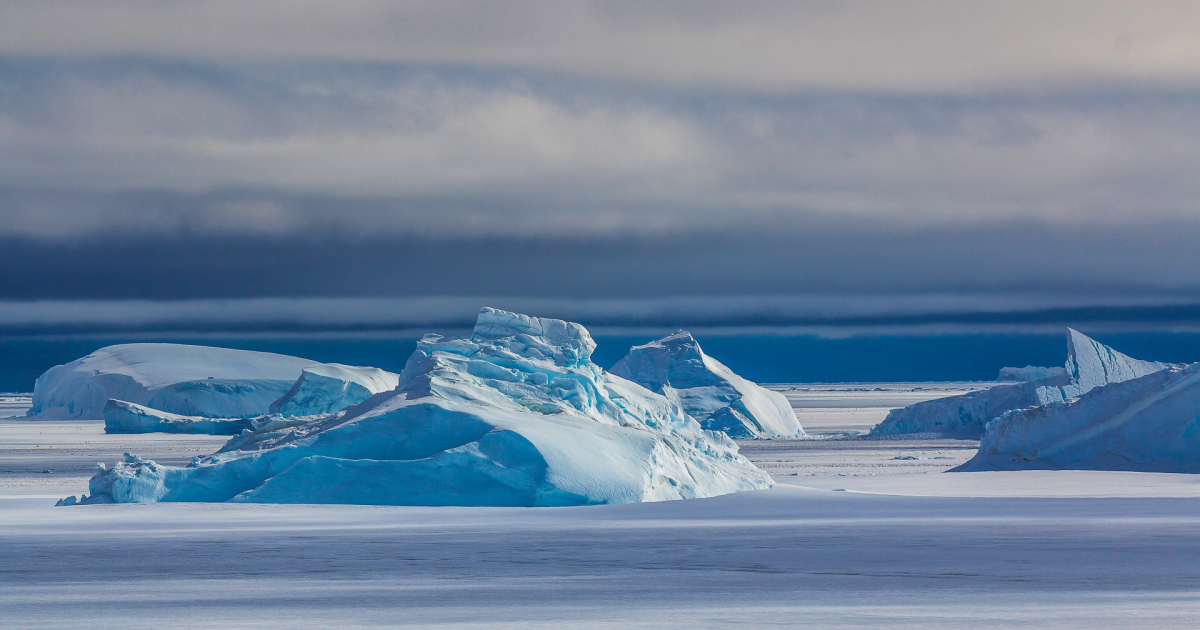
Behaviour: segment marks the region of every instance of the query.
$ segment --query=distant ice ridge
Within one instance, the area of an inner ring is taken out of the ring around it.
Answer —
[[[1028,366],[1024,367],[1005,367],[1000,369],[997,381],[1027,382],[1065,376],[1066,372],[1065,368],[1061,367],[1047,367]]]
[[[278,354],[189,345],[158,343],[137,343],[108,346],[75,361],[52,368],[37,379],[29,416],[48,419],[79,418],[102,418],[107,400],[115,399],[178,415],[218,418],[243,418],[267,414],[272,403],[288,391],[305,367],[316,362]]]
[[[1005,469],[1060,468],[1200,473],[1200,363],[1185,367],[1172,367],[1126,381],[1095,388],[1076,399],[1056,402],[1033,408],[1010,411],[988,423],[976,457],[955,470],[968,471]]]
[[[319,364],[305,367],[299,378],[283,396],[270,405],[270,413],[286,416],[303,416],[334,413],[358,404],[379,393],[390,391],[396,387],[399,381],[399,375],[376,368],[351,366],[336,364]]]
[[[119,400],[109,399],[104,407],[105,432],[109,434],[135,434],[159,432],[172,433],[226,435],[236,435],[252,426],[250,419],[218,419],[174,414]]]
[[[131,455],[111,468],[101,468],[90,481],[91,501],[138,502],[173,501],[544,506],[639,502],[704,497],[772,486],[771,478],[742,457],[727,435],[702,430],[697,421],[665,397],[600,369],[589,359],[596,345],[583,326],[558,320],[542,319],[484,308],[470,337],[459,340],[428,334],[419,343],[391,393],[377,395],[349,410],[309,420],[272,416],[255,420],[256,426],[231,439],[222,450],[185,468],[162,466]]]
[[[804,432],[785,395],[766,389],[733,373],[729,368],[705,354],[698,343],[689,332],[680,331],[645,345],[633,347],[628,354],[614,365],[610,372],[639,384],[676,402],[705,429],[724,432],[734,438],[762,437],[768,438],[805,436]]]
[[[872,430],[871,435],[919,433],[939,433],[950,436],[966,438],[980,438],[987,422],[1011,410],[1029,408],[1080,396],[1095,388],[1136,378],[1165,369],[1169,364],[1133,359],[1072,329],[1068,329],[1068,356],[1063,373],[1043,379],[1001,386],[957,396],[932,400],[891,411],[884,421]]]

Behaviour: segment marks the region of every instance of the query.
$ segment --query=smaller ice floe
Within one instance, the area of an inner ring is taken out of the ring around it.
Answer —
[[[170,433],[225,435],[235,435],[252,427],[252,419],[219,419],[196,416],[185,416],[157,410],[133,403],[111,399],[106,403],[103,413],[105,424],[105,432],[109,434],[135,434],[161,432]]]
[[[1131,358],[1072,329],[1068,329],[1068,356],[1063,372],[1043,379],[999,386],[962,395],[931,400],[891,411],[882,423],[872,429],[871,435],[888,435],[918,433],[936,433],[951,437],[980,438],[987,422],[1011,410],[1029,408],[1080,396],[1095,388],[1144,376],[1168,368],[1169,364]]]
[[[361,403],[376,394],[393,390],[399,382],[399,375],[378,368],[350,366],[332,363],[306,366],[301,375],[284,396],[270,405],[270,413],[291,417],[335,413]]]
[[[1200,363],[1184,367],[1172,367],[1130,380],[1095,388],[1078,398],[1006,413],[988,423],[976,456],[955,471],[967,471],[1010,469],[1053,468],[1200,473]]]
[[[457,340],[429,334],[420,341],[394,388],[337,414],[292,419],[276,415],[251,420],[252,428],[231,439],[219,452],[195,460],[187,467],[166,466],[131,455],[111,468],[100,467],[88,484],[93,499],[120,503],[166,501],[493,506],[562,506],[697,498],[771,487],[771,478],[738,453],[738,446],[723,433],[702,430],[696,420],[667,398],[602,370],[590,359],[596,343],[580,324],[483,308],[471,336]]]
[[[786,397],[780,393],[766,389],[733,373],[729,368],[704,353],[697,341],[686,330],[678,332],[648,344],[635,347],[611,369],[611,373],[637,383],[676,402],[690,415],[697,419],[704,429],[724,432],[734,438],[762,438],[801,437],[805,434]]]
[[[1065,376],[1066,372],[1065,368],[1061,367],[1049,367],[1028,366],[1024,367],[1005,367],[1000,369],[997,381],[1023,382],[1034,381]]]
[[[100,418],[109,399],[121,400],[173,414],[214,418],[248,418],[268,413],[270,404],[288,392],[306,366],[316,363],[310,360],[278,354],[179,344],[155,343],[137,343],[105,347],[75,361],[52,368],[37,379],[29,416],[48,419],[73,418]]]

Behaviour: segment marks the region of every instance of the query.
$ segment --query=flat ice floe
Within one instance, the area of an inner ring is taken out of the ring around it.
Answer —
[[[980,438],[987,422],[1011,410],[1029,408],[1080,396],[1095,388],[1144,376],[1167,368],[1170,364],[1133,359],[1072,329],[1068,329],[1068,356],[1063,372],[1043,379],[996,387],[959,396],[931,400],[892,411],[885,420],[872,430],[872,435],[924,433],[938,433],[949,436],[968,438]]]
[[[957,470],[966,471],[1038,468],[1054,468],[1178,472],[1200,472],[1200,363],[1185,368],[1173,367],[1122,382],[1095,388],[1076,399],[1054,402],[1042,406],[1008,412],[987,424],[977,455]]]
[[[638,385],[605,372],[590,360],[595,344],[587,330],[577,324],[483,308],[470,338],[454,340],[431,334],[422,339],[390,395],[378,395],[346,411],[310,420],[290,420],[275,416],[255,420],[256,427],[234,438],[220,451],[183,468],[164,466],[130,455],[113,467],[101,469],[90,481],[91,501],[140,502],[169,501],[545,506],[636,502],[705,497],[772,486],[770,477],[753,466],[725,434],[705,431],[675,403]]]
[[[804,432],[787,398],[781,394],[762,387],[735,374],[727,367],[704,353],[697,341],[686,330],[678,332],[648,344],[633,347],[628,354],[612,367],[612,373],[637,383],[678,403],[706,429],[724,432],[734,438],[762,437],[768,438],[805,436]]]
[[[278,354],[179,344],[155,343],[134,343],[106,347],[75,361],[52,368],[37,379],[29,416],[45,419],[102,418],[108,399],[114,399],[177,415],[216,418],[247,418],[267,413],[272,403],[288,391],[300,376],[304,368],[315,363],[310,360]]]

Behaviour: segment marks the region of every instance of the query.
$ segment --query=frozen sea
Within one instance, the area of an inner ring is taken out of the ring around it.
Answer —
[[[835,628],[1194,628],[1200,606],[1200,476],[1082,471],[944,473],[973,454],[975,443],[967,440],[844,438],[879,420],[892,407],[983,385],[976,383],[873,383],[848,385],[779,384],[816,440],[742,441],[742,450],[780,483],[773,489],[693,501],[554,509],[169,504],[51,507],[57,498],[82,492],[95,461],[113,462],[125,449],[170,464],[216,449],[222,438],[184,435],[104,435],[99,421],[0,421],[0,627],[438,627],[629,628],[790,627]],[[20,396],[4,395],[0,416],[22,412]]]

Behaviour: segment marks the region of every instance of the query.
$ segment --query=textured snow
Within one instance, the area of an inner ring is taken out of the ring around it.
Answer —
[[[676,404],[627,380],[607,374],[589,359],[596,345],[586,329],[577,324],[483,308],[471,337],[453,340],[430,334],[420,341],[394,389],[339,414],[292,422],[273,416],[233,439],[219,452],[184,468],[164,466],[131,455],[111,468],[100,469],[89,483],[92,499],[125,502],[171,501],[545,506],[637,502],[703,497],[770,487],[771,479],[738,453],[736,445],[724,434],[705,431]]]
[[[786,397],[740,377],[718,361],[706,355],[689,332],[680,331],[645,345],[633,347],[628,354],[613,366],[612,373],[637,383],[678,403],[706,429],[723,432],[735,438],[755,437],[770,438],[803,436],[804,432]]]
[[[1006,381],[1023,382],[1041,380],[1054,377],[1060,377],[1065,376],[1066,372],[1065,368],[1061,367],[1048,367],[1026,366],[1024,367],[1005,367],[1000,369],[997,380],[1002,381]]]
[[[219,435],[235,435],[252,426],[250,419],[218,419],[174,414],[119,400],[109,399],[104,407],[105,432],[111,434],[129,434],[163,432],[168,433],[189,433]]]
[[[1011,410],[1029,408],[1080,396],[1095,388],[1136,378],[1165,369],[1169,364],[1133,359],[1072,329],[1068,329],[1068,355],[1064,372],[1044,379],[1000,386],[959,396],[928,401],[892,411],[885,420],[872,430],[872,435],[935,433],[964,438],[979,438],[987,422]]]
[[[305,359],[277,354],[190,345],[158,343],[139,343],[108,346],[70,363],[51,368],[36,380],[30,416],[47,419],[80,418],[101,418],[108,399],[121,400],[178,415],[223,418],[243,418],[266,414],[271,404],[288,391],[305,367],[316,362]]]
[[[988,423],[978,453],[961,470],[983,470],[1037,468],[1062,468],[1178,472],[1200,472],[1200,363],[1183,368],[1174,367],[1122,382],[1095,388],[1078,398],[1009,412]]]
[[[396,387],[399,381],[399,375],[376,368],[351,366],[336,364],[320,364],[306,367],[299,378],[284,396],[270,405],[270,413],[288,416],[302,416],[335,413],[356,405],[379,393],[390,391]]]

